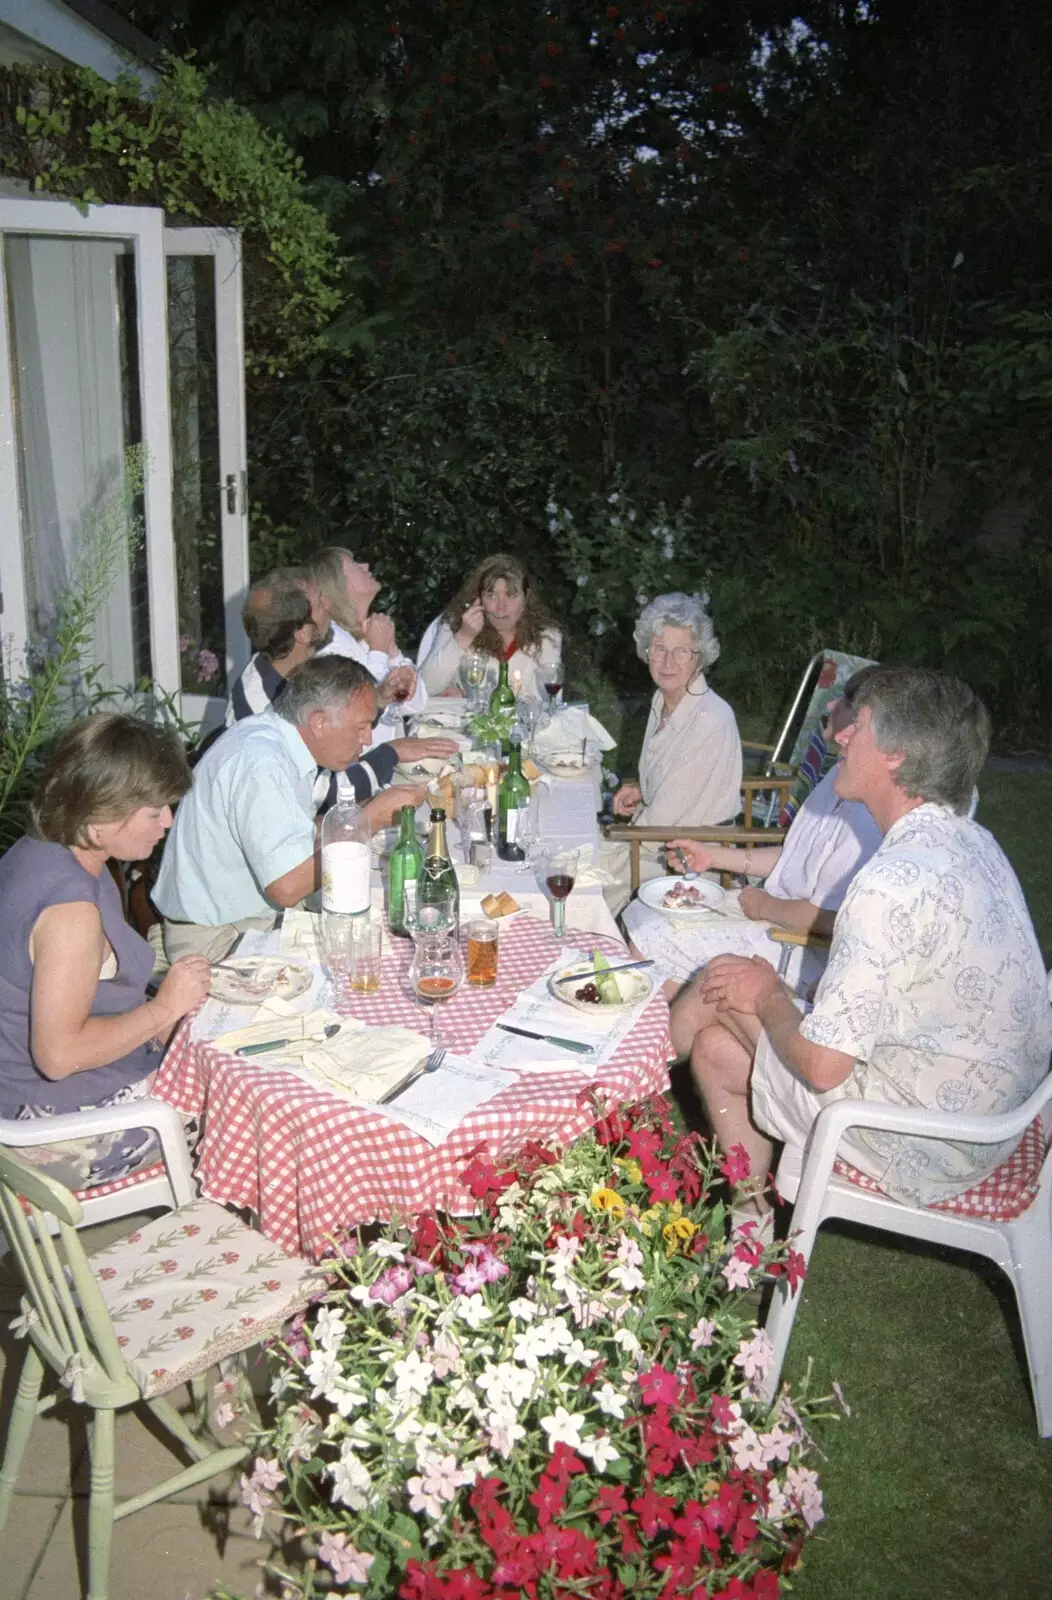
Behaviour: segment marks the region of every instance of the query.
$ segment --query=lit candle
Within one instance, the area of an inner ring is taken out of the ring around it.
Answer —
[[[511,672],[510,677],[511,687],[516,698],[518,698],[521,692],[522,678],[522,674],[521,669],[516,668]]]
[[[500,776],[500,766],[494,762],[487,767],[486,774],[486,789],[487,803],[496,818],[498,787]]]

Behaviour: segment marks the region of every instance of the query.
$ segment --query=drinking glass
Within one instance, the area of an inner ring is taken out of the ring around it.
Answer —
[[[551,899],[551,925],[554,937],[560,939],[565,938],[565,903],[575,884],[579,863],[579,850],[575,848],[564,848],[549,846],[539,853],[537,860],[543,874],[545,884]]]
[[[498,926],[492,919],[484,918],[470,921],[466,926],[467,942],[467,982],[476,987],[488,987],[496,982],[498,971]]]
[[[352,930],[350,954],[350,991],[356,994],[374,994],[380,989],[383,928],[382,923],[369,917],[358,919],[358,926]]]
[[[323,909],[321,919],[321,963],[332,987],[335,1001],[347,1004],[354,989],[354,952],[356,940],[361,938],[364,926],[370,922],[368,914],[348,914]]]
[[[472,649],[466,654],[465,665],[465,679],[469,688],[469,703],[473,711],[478,709],[479,699],[479,692],[486,680],[488,662],[484,654],[476,649]]]
[[[523,858],[516,869],[520,873],[526,873],[534,870],[536,864],[533,858],[533,851],[539,840],[539,826],[538,801],[535,795],[526,809],[520,813],[516,834],[516,843],[520,845],[523,851]]]
[[[544,714],[544,707],[540,701],[531,697],[522,697],[517,704],[517,718],[523,732],[525,748],[528,754],[531,750],[532,743],[539,728],[541,720]]]
[[[541,662],[539,669],[542,681],[549,698],[549,712],[554,713],[564,682],[564,673],[561,658],[553,661]]]
[[[456,924],[457,894],[451,887],[439,897],[430,899],[426,904],[421,903],[419,886],[412,907],[407,903],[404,920],[406,929],[414,939],[454,932]]]
[[[464,964],[456,937],[452,929],[435,932],[421,932],[416,936],[414,955],[409,971],[409,980],[415,999],[429,1015],[429,1037],[433,1048],[439,1047],[442,1042],[436,1027],[436,1006],[452,997],[463,984],[465,973]]]

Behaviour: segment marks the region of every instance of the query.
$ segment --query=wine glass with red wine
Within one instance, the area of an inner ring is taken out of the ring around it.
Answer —
[[[551,899],[551,925],[554,936],[558,939],[565,938],[565,903],[575,884],[579,865],[579,849],[548,846],[541,853],[539,859],[546,889]]]
[[[549,698],[549,713],[553,715],[557,705],[558,697],[564,686],[564,674],[562,661],[560,659],[550,662],[542,662],[540,669],[544,686]]]

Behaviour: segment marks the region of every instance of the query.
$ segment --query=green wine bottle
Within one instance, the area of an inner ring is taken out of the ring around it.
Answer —
[[[508,671],[508,664],[507,660],[500,660],[498,682],[490,697],[489,710],[495,712],[503,710],[514,709],[516,702],[515,696],[509,684]]]
[[[424,869],[424,851],[416,837],[414,807],[407,805],[400,810],[400,834],[389,860],[388,915],[390,930],[393,934],[408,936],[409,930],[406,925],[407,915],[412,919],[421,876]]]
[[[433,920],[437,926],[450,927],[459,937],[459,887],[446,840],[446,812],[442,809],[433,809],[430,813],[430,830],[424,854],[423,870],[419,880],[418,903],[418,917],[422,926]]]
[[[507,769],[500,783],[498,794],[498,832],[497,853],[503,860],[520,861],[525,858],[525,852],[518,840],[521,822],[530,803],[530,783],[521,771],[521,746],[513,742],[510,748]]]

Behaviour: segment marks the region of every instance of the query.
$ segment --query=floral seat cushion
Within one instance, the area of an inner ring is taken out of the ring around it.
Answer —
[[[223,1357],[269,1337],[326,1286],[326,1273],[299,1257],[291,1257],[215,1203],[200,1200],[166,1214],[91,1257],[91,1264],[126,1363],[146,1399],[163,1393],[203,1372]]]
[[[1043,1164],[1051,1137],[1044,1129],[1042,1119],[1039,1115],[1030,1125],[1010,1157],[978,1184],[958,1195],[928,1208],[963,1216],[999,1221],[1008,1221],[1019,1216],[1031,1206],[1038,1192]],[[883,1193],[879,1183],[838,1158],[834,1166],[835,1175],[872,1193]]]

